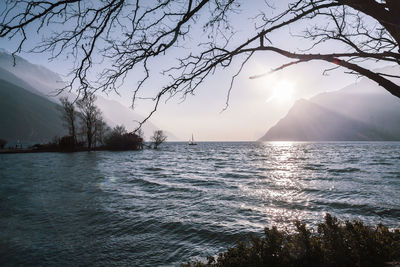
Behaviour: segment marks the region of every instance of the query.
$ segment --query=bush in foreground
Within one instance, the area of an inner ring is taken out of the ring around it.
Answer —
[[[382,224],[372,228],[359,221],[349,221],[341,222],[327,213],[324,222],[319,224],[316,233],[300,221],[295,221],[296,233],[291,233],[280,231],[275,227],[264,229],[264,238],[252,237],[249,242],[240,241],[235,247],[231,248],[215,257],[208,257],[207,263],[197,261],[181,265],[187,267],[196,267],[211,266],[215,267],[230,266],[388,266],[388,262],[400,260],[400,229],[391,231]]]

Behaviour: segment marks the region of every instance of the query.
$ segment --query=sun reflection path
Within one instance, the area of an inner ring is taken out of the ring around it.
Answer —
[[[304,170],[304,161],[307,160],[309,151],[300,144],[296,142],[281,142],[261,143],[258,151],[259,157],[258,166],[260,170],[263,170],[253,183],[247,184],[240,188],[247,196],[258,200],[258,204],[263,207],[263,215],[268,225],[278,225],[283,228],[292,229],[293,225],[291,223],[294,219],[304,220],[317,217],[321,217],[321,212],[313,212],[311,208],[312,202],[309,195],[304,190],[309,187],[309,181],[307,181],[307,174]]]

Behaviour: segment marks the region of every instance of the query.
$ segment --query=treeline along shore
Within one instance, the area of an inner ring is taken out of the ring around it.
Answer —
[[[4,154],[15,153],[59,152],[97,151],[102,150],[120,151],[127,150],[140,150],[146,147],[157,149],[159,145],[165,141],[167,137],[162,130],[155,130],[149,144],[145,145],[143,133],[140,129],[129,133],[123,125],[119,125],[111,129],[104,121],[101,111],[95,104],[96,96],[91,94],[81,99],[74,102],[70,101],[65,97],[60,98],[61,107],[59,107],[62,114],[63,125],[68,129],[68,135],[60,137],[55,137],[47,143],[36,144],[24,149],[20,143],[6,148],[7,140],[0,138],[0,153]]]

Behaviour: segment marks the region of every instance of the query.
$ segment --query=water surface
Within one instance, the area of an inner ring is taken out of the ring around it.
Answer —
[[[174,266],[191,259],[214,255],[235,244],[236,240],[251,233],[261,235],[265,226],[277,225],[290,228],[294,219],[300,219],[314,226],[328,212],[342,219],[361,219],[369,224],[382,223],[390,227],[400,227],[400,142],[348,143],[200,143],[196,146],[189,146],[185,143],[166,143],[158,151],[54,153],[0,155],[0,265],[52,265],[56,266],[85,265],[107,266],[116,265],[145,266]]]

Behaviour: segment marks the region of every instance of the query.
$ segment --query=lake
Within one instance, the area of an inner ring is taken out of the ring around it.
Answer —
[[[116,265],[145,266],[176,266],[183,262],[216,254],[235,244],[237,240],[250,234],[261,235],[265,226],[293,229],[292,222],[296,218],[315,226],[327,212],[341,219],[360,219],[371,225],[382,223],[389,227],[400,227],[400,142],[357,142],[305,143],[280,142],[272,143],[242,142],[238,143],[216,142],[205,142],[192,147],[184,143],[166,143],[158,150],[149,150],[125,152],[99,152],[16,154],[0,154],[0,266],[39,265],[70,266],[85,265],[108,266]]]

